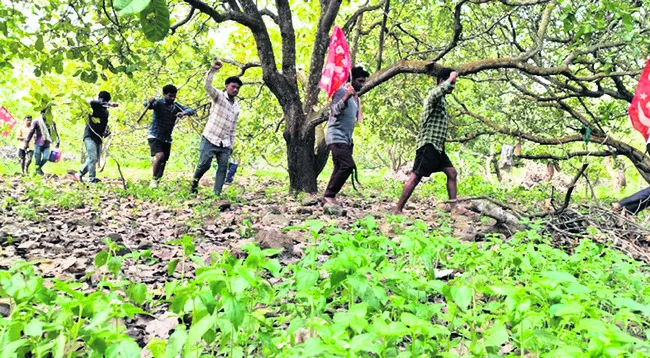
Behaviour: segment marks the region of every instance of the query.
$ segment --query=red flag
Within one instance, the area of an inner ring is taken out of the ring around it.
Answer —
[[[633,127],[642,134],[647,142],[650,135],[650,58],[647,62],[639,80],[637,88],[628,111]]]
[[[348,45],[344,33],[340,27],[335,26],[332,33],[328,50],[327,60],[322,72],[322,76],[319,85],[320,88],[327,92],[328,98],[346,82],[351,68],[351,59]]]
[[[16,124],[16,120],[14,118],[4,106],[0,106],[0,128],[4,128],[3,133],[2,131],[2,136],[7,136],[11,131],[15,125]]]

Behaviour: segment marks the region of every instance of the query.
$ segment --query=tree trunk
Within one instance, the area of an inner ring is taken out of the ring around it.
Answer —
[[[317,192],[317,179],[319,172],[319,165],[323,160],[322,148],[318,148],[318,156],[315,150],[315,140],[316,136],[315,129],[309,122],[305,113],[304,114],[299,101],[293,105],[289,105],[283,109],[284,114],[287,125],[284,133],[284,137],[287,147],[287,160],[290,183],[290,191],[295,192],[304,192],[313,193]]]

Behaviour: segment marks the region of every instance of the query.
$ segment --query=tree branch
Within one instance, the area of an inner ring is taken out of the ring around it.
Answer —
[[[546,160],[544,159],[559,161],[563,160],[567,160],[576,157],[583,157],[587,156],[592,157],[607,157],[624,154],[623,152],[618,150],[610,151],[592,152],[588,151],[572,152],[565,153],[564,157],[546,153],[544,154],[528,155],[530,154],[521,154],[515,157],[519,158],[531,160]]]
[[[383,0],[375,5],[370,5],[364,6],[358,9],[345,23],[342,29],[346,34],[350,32],[351,29],[357,21],[357,20],[363,13],[373,11],[379,9],[384,5],[387,0]]]
[[[230,11],[221,13],[205,2],[200,0],[183,0],[187,3],[201,12],[211,17],[215,22],[220,23],[228,21],[235,21],[249,28],[254,31],[258,31],[263,28],[260,27],[260,23],[253,18],[253,17],[243,13],[234,11]]]
[[[297,90],[296,68],[295,63],[296,53],[295,34],[292,19],[291,9],[288,0],[276,0],[276,4],[278,11],[278,17],[282,40],[282,71],[291,85]]]
[[[278,25],[280,24],[280,21],[278,15],[274,13],[270,10],[267,8],[265,8],[259,11],[262,16],[266,16],[272,19],[272,21]]]
[[[390,0],[385,0],[385,5],[384,10],[381,27],[379,36],[379,40],[377,60],[377,64],[376,71],[379,71],[381,68],[383,55],[385,35],[386,30],[386,26],[388,18],[388,14],[390,10]]]
[[[461,21],[462,6],[468,1],[466,0],[462,0],[455,6],[454,15],[454,32],[451,39],[449,43],[442,52],[437,55],[432,61],[437,61],[444,57],[448,53],[454,48],[456,47],[461,36],[463,28]]]
[[[196,9],[194,6],[191,6],[190,11],[186,17],[182,20],[174,24],[170,27],[171,33],[172,34],[174,34],[177,29],[182,26],[189,22],[192,18]]]

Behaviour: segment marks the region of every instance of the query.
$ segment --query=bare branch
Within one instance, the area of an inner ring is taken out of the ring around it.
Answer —
[[[276,0],[276,5],[278,9],[278,17],[282,40],[282,71],[285,76],[291,85],[297,89],[296,69],[295,62],[296,55],[295,34],[292,19],[291,9],[288,0]]]
[[[461,17],[462,7],[468,0],[462,0],[455,6],[454,15],[454,32],[451,40],[444,50],[435,57],[432,61],[437,61],[444,57],[448,53],[454,48],[456,47],[461,36],[463,28],[461,21]]]
[[[279,25],[280,23],[280,21],[278,15],[274,13],[270,10],[266,8],[260,10],[260,14],[264,16],[266,16],[272,19],[275,23]]]
[[[235,21],[254,30],[258,30],[262,29],[259,22],[254,19],[253,17],[243,13],[234,11],[230,11],[221,13],[205,2],[200,0],[183,0],[187,3],[201,12],[211,17],[215,22],[219,23],[227,21]],[[262,22],[261,26],[263,26]]]
[[[482,131],[469,135],[465,136],[467,137],[457,138],[447,139],[446,142],[451,142],[464,143],[469,142],[476,139],[481,136],[486,135],[493,135],[496,133],[492,131]]]
[[[228,59],[222,59],[220,58],[219,60],[224,63],[230,64],[240,68],[241,72],[236,76],[242,77],[248,69],[257,67],[261,67],[261,64],[257,62],[241,63],[237,61]]]
[[[357,21],[357,20],[362,14],[379,9],[383,6],[387,0],[383,0],[375,5],[367,5],[360,8],[347,20],[342,28],[345,33],[349,33],[351,29]]]
[[[522,159],[535,160],[543,160],[545,159],[559,161],[566,160],[577,157],[607,157],[624,154],[622,151],[615,150],[611,151],[607,151],[593,152],[588,151],[570,152],[565,153],[563,156],[555,155],[547,153],[541,154],[522,154],[515,156]]]
[[[191,6],[190,11],[186,17],[182,20],[176,23],[170,27],[171,33],[172,34],[174,34],[177,29],[182,26],[189,22],[192,18],[196,9],[194,6]]]

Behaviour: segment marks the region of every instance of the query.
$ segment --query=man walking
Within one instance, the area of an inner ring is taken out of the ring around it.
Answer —
[[[209,117],[201,138],[199,160],[193,178],[191,189],[191,193],[197,193],[200,179],[210,168],[213,157],[217,158],[218,167],[215,175],[214,190],[215,195],[220,195],[223,187],[229,162],[229,158],[232,153],[235,140],[236,126],[240,110],[239,105],[236,99],[243,82],[236,76],[228,77],[225,82],[225,91],[217,91],[212,84],[215,73],[221,69],[222,63],[215,59],[205,77],[204,87],[212,101]]]
[[[28,169],[31,163],[33,156],[34,151],[34,147],[33,143],[30,143],[27,149],[24,149],[24,142],[30,131],[32,123],[32,115],[27,115],[23,124],[18,130],[17,137],[18,142],[19,140],[19,148],[18,150],[19,162],[21,166],[21,170],[23,175],[28,173]]]
[[[78,172],[74,175],[74,179],[78,181],[83,181],[83,177],[87,172],[89,175],[89,183],[98,183],[99,181],[96,177],[96,165],[102,150],[103,139],[109,135],[107,126],[109,114],[108,107],[117,107],[118,103],[110,103],[111,95],[106,91],[101,91],[98,96],[98,100],[89,101],[93,112],[88,118],[84,133],[84,141],[87,153],[87,159],[85,163]]]
[[[170,157],[172,138],[172,133],[177,119],[196,113],[191,109],[175,102],[178,90],[174,85],[168,84],[163,87],[163,98],[156,100],[153,96],[143,104],[153,111],[153,119],[148,134],[148,141],[150,148],[151,156],[154,158],[152,168],[153,174],[153,178],[150,183],[150,187],[157,188],[158,182],[163,176],[166,164]]]
[[[34,153],[36,168],[36,174],[41,175],[45,174],[42,170],[44,164],[48,161],[50,153],[50,146],[56,137],[55,146],[57,149],[60,144],[60,137],[54,121],[49,125],[47,124],[46,115],[46,110],[41,110],[41,118],[40,118],[33,122],[30,130],[25,140],[23,149],[26,151],[33,136],[34,140]]]
[[[357,93],[363,86],[370,74],[362,67],[358,66],[351,69],[351,82],[340,88],[334,93],[330,108],[328,124],[326,136],[326,143],[331,151],[334,168],[326,189],[323,199],[323,203],[336,203],[335,197],[341,189],[345,182],[352,173],[356,167],[355,163],[352,156],[353,150],[353,142],[352,137],[356,123],[361,120],[361,111],[359,99]]]
[[[447,177],[447,188],[449,199],[454,200],[457,196],[457,172],[445,151],[445,143],[449,118],[445,96],[454,90],[458,73],[448,68],[444,68],[438,73],[437,86],[430,90],[424,102],[424,107],[421,115],[420,126],[416,144],[417,148],[414,166],[395,209],[395,213],[401,213],[407,201],[423,177],[429,177],[432,173],[443,172]],[[458,210],[456,203],[451,203],[452,212],[466,213],[466,210]],[[429,64],[429,71],[433,70],[433,64]]]

